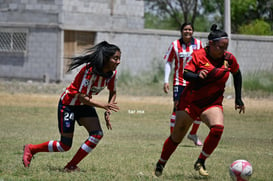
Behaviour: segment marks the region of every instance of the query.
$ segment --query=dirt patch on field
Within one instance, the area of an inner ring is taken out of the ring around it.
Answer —
[[[60,95],[54,94],[26,94],[18,93],[20,94],[15,94],[0,92],[0,106],[44,106],[49,107],[53,106],[57,106]],[[117,95],[117,102],[119,103],[131,105],[130,103],[153,104],[158,105],[167,105],[172,106],[172,97],[168,96],[131,96]],[[257,110],[262,109],[267,110],[273,113],[273,99],[261,99],[243,98],[247,110],[250,108],[254,108]],[[223,104],[225,108],[234,108],[234,99],[224,99]],[[102,95],[95,96],[92,98],[102,101],[106,102],[108,98],[107,93]]]

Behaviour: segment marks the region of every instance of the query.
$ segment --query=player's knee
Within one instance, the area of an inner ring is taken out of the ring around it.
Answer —
[[[72,142],[73,138],[72,138],[61,136],[61,138],[60,145],[63,151],[67,151],[70,150],[71,146],[72,146]]]
[[[211,134],[215,137],[221,137],[222,134],[224,130],[224,126],[222,125],[214,125],[216,126],[212,126],[210,130]]]
[[[98,139],[103,139],[101,138],[105,135],[103,135],[103,131],[99,130],[95,130],[97,131],[91,131],[89,132],[89,136],[92,136]]]

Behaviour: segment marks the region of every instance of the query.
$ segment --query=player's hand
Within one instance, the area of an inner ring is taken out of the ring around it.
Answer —
[[[198,78],[205,79],[207,76],[208,72],[209,71],[204,69],[200,71],[198,75],[200,77]]]
[[[111,127],[110,119],[111,111],[105,111],[104,116],[106,122],[106,126],[109,131],[109,129],[112,130],[112,125]]]
[[[235,110],[239,109],[239,115],[242,111],[242,113],[245,113],[245,107],[243,102],[240,98],[240,100],[236,100],[235,103]]]
[[[164,85],[163,89],[166,94],[169,92],[169,83],[164,83]]]
[[[112,103],[109,103],[104,106],[104,107],[106,111],[113,111],[117,112],[120,108],[118,107],[116,102]]]

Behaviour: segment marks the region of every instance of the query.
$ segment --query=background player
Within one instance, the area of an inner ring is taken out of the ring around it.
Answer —
[[[60,141],[51,140],[37,145],[29,144],[24,145],[23,163],[25,167],[29,167],[32,157],[39,152],[64,152],[69,150],[72,145],[75,121],[77,121],[79,125],[85,127],[89,135],[88,139],[83,144],[70,162],[65,166],[64,170],[68,172],[75,171],[79,171],[77,165],[88,153],[92,151],[103,137],[103,133],[95,107],[105,109],[105,119],[107,128],[112,129],[110,121],[110,117],[111,111],[118,111],[119,108],[115,102],[116,96],[116,75],[117,73],[116,68],[120,63],[121,51],[116,45],[110,44],[104,41],[87,50],[85,54],[72,58],[72,63],[70,64],[69,71],[83,64],[85,64],[78,74],[76,76],[74,80],[61,96],[58,107],[58,123],[59,131],[61,136]],[[108,103],[96,101],[92,96],[97,94],[107,86],[109,90],[109,99]]]
[[[180,96],[183,90],[188,83],[187,81],[183,79],[183,73],[185,64],[192,59],[191,53],[201,48],[202,48],[202,42],[199,40],[193,37],[194,28],[191,23],[185,23],[181,25],[180,31],[181,33],[181,38],[172,42],[168,49],[168,51],[164,57],[164,59],[166,62],[165,66],[164,89],[163,87],[165,93],[168,93],[170,88],[169,83],[169,77],[171,72],[173,61],[174,61],[173,89],[173,110],[170,121],[170,132],[172,132],[174,127],[176,116],[176,107],[179,101]],[[202,146],[202,143],[196,134],[201,122],[199,118],[193,122],[192,129],[188,135],[188,139],[192,140],[197,146]]]

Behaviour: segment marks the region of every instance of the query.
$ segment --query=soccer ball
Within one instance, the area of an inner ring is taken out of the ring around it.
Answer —
[[[229,169],[230,175],[233,181],[248,181],[250,178],[252,174],[252,166],[248,161],[244,160],[236,160],[230,165]]]

